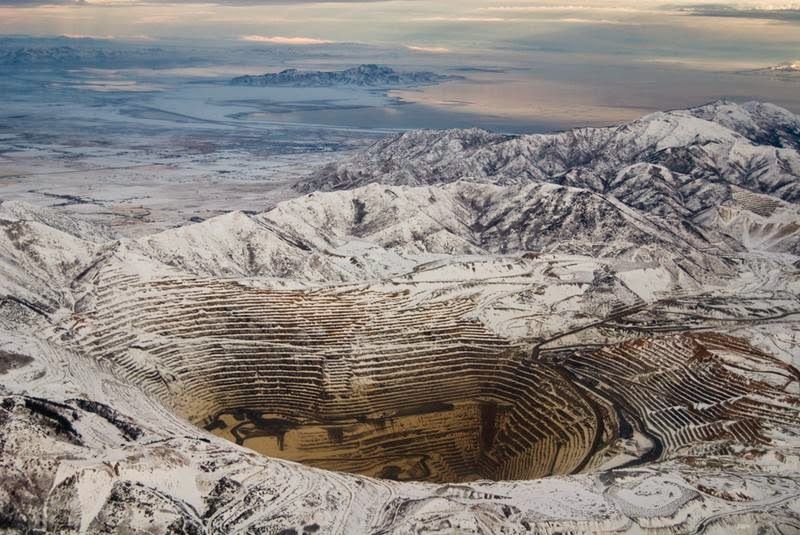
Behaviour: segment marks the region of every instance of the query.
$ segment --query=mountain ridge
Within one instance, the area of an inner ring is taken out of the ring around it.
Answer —
[[[411,185],[434,184],[462,180],[507,184],[541,181],[588,188],[599,193],[615,193],[611,183],[631,166],[646,164],[661,166],[679,180],[670,196],[689,200],[680,204],[691,213],[697,213],[730,196],[730,187],[737,186],[759,193],[771,194],[790,202],[800,202],[800,118],[776,106],[754,103],[739,106],[725,100],[697,108],[653,113],[630,123],[614,127],[576,129],[561,133],[509,136],[474,129],[437,131],[421,130],[405,132],[378,142],[347,160],[324,166],[296,188],[300,191],[347,189],[373,182]]]
[[[403,71],[397,71],[385,65],[369,64],[363,64],[358,66],[339,71],[304,71],[293,68],[274,73],[259,75],[245,75],[234,78],[229,82],[233,85],[253,86],[300,87],[332,87],[337,86],[382,87],[432,85],[461,77],[440,75],[432,72],[422,71],[409,72]]]

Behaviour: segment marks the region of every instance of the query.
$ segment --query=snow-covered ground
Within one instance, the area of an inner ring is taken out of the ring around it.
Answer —
[[[161,82],[170,89],[140,92],[118,87],[103,93],[80,86],[63,86],[63,80],[84,78],[84,73],[38,75],[36,84],[21,75],[12,75],[0,83],[8,90],[9,105],[0,125],[0,199],[24,201],[87,215],[98,223],[111,225],[127,236],[148,233],[234,210],[262,211],[295,194],[289,189],[312,168],[334,160],[374,140],[383,133],[349,129],[257,122],[235,115],[254,112],[259,102],[282,102],[287,106],[297,105],[297,97],[280,88],[276,95],[265,95],[271,88],[262,88],[261,101],[254,100],[253,88],[233,88],[226,85],[172,75]],[[358,99],[364,106],[385,102],[385,98],[365,92],[361,95],[310,88],[305,98],[335,103],[337,99]],[[105,80],[124,75],[116,71],[92,72],[91,76]]]

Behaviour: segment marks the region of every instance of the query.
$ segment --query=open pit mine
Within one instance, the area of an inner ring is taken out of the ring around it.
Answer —
[[[476,130],[414,131],[388,138],[344,161],[318,169],[297,187],[297,196],[264,213],[237,212],[143,236],[127,237],[64,210],[9,201],[0,204],[0,532],[357,534],[422,533],[800,533],[800,118],[770,104],[718,102],[700,108],[654,114],[624,126],[533,136],[501,136]]]

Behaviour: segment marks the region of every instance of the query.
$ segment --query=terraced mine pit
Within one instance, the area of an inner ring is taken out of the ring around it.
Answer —
[[[429,361],[403,371],[389,362],[358,380],[341,375],[309,394],[305,409],[279,402],[248,407],[229,405],[225,400],[205,428],[268,456],[290,459],[319,467],[397,480],[423,480],[449,482],[483,479],[531,479],[553,474],[566,474],[581,469],[590,459],[603,433],[601,404],[583,394],[557,374],[541,367],[522,369],[513,359],[465,350],[447,364]],[[348,364],[322,364],[318,372],[323,378],[331,367],[331,375]],[[277,375],[289,375],[293,367],[276,364],[271,371]],[[301,380],[288,386],[288,391],[305,390]]]
[[[558,365],[531,361],[512,349],[497,353],[459,348],[455,354],[434,353],[397,360],[373,358],[368,365],[348,359],[320,363],[313,374],[320,382],[286,381],[284,395],[301,391],[306,400],[297,405],[275,398],[263,404],[230,404],[238,392],[220,400],[219,410],[203,421],[207,430],[269,456],[289,459],[324,468],[388,479],[452,482],[486,479],[500,480],[529,479],[603,469],[609,460],[616,466],[653,462],[669,451],[730,453],[730,444],[767,444],[770,440],[766,429],[796,426],[797,408],[777,385],[741,377],[736,370],[746,369],[755,376],[764,371],[783,388],[798,382],[798,373],[734,338],[705,334],[628,343],[591,352],[573,352]],[[258,369],[255,376],[293,376],[296,366],[278,363]]]
[[[195,424],[261,453],[325,468],[391,479],[451,482],[484,479],[527,479],[579,471],[589,463],[598,446],[617,432],[615,413],[603,400],[571,384],[563,372],[524,362],[525,355],[466,316],[475,306],[468,300],[416,303],[407,295],[335,290],[312,292],[263,290],[228,282],[201,280],[173,280],[127,284],[130,299],[122,299],[123,306],[101,307],[91,313],[97,325],[81,340],[101,359],[111,359]]]
[[[779,426],[795,424],[796,408],[775,402],[797,378],[794,370],[731,338],[706,335],[679,336],[594,351],[568,351],[565,357],[535,359],[471,318],[475,305],[470,299],[416,300],[411,294],[333,288],[314,291],[262,289],[219,279],[159,279],[152,281],[111,273],[99,275],[97,299],[75,318],[74,337],[99,361],[109,361],[131,381],[142,386],[197,426],[265,455],[302,462],[312,466],[388,479],[457,482],[480,479],[517,480],[581,472],[657,459],[665,452],[719,443],[760,443],[767,440],[761,430],[766,421]],[[761,368],[771,370],[766,377],[780,385],[746,379],[737,372],[744,368],[757,377]]]

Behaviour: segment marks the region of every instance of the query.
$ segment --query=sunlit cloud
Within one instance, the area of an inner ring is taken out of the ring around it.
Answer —
[[[463,16],[454,17],[440,16],[432,16],[430,17],[423,17],[412,19],[416,22],[508,22],[509,19],[498,17],[485,17]]]
[[[543,22],[553,22],[571,24],[591,24],[614,25],[636,24],[638,25],[642,24],[641,22],[633,23],[607,19],[596,19],[572,17],[563,17],[565,18],[543,20]]]
[[[151,15],[147,16],[143,16],[134,21],[138,24],[152,24],[156,25],[161,24],[170,24],[181,21],[179,17],[175,15]]]
[[[25,8],[23,7],[41,6],[58,5],[76,6],[85,4],[84,0],[0,0],[0,6],[15,7]]]
[[[571,11],[583,12],[610,11],[626,13],[651,13],[655,11],[651,9],[633,7],[604,5],[598,6],[563,4],[565,5],[554,5],[508,5],[480,7],[477,11],[494,12],[526,13],[568,12]]]
[[[105,41],[110,40],[133,41],[156,41],[152,36],[144,34],[98,34],[76,33],[63,33],[57,37],[78,40],[103,40]]]
[[[694,16],[729,18],[762,19],[800,22],[800,4],[777,4],[767,3],[765,4],[737,5],[723,4],[698,4],[667,6],[668,8],[683,14]]]
[[[289,45],[311,45],[330,44],[334,42],[332,41],[306,37],[295,37],[273,36],[251,35],[245,35],[240,37],[240,40],[250,42]]]
[[[454,23],[533,23],[580,24],[615,25],[628,25],[633,24],[640,25],[644,23],[640,21],[631,22],[602,18],[574,17],[541,18],[497,17],[447,17],[437,16],[411,19],[412,22],[431,22]]]
[[[59,37],[63,37],[71,39],[85,39],[108,40],[112,40],[118,38],[114,35],[113,35],[105,34],[107,35],[89,34],[64,33]]]
[[[452,52],[451,49],[444,47],[431,47],[411,45],[406,45],[407,49],[414,52],[419,52],[437,54],[444,54]]]
[[[213,5],[239,7],[248,7],[277,6],[281,7],[302,6],[314,6],[348,4],[348,3],[359,4],[380,3],[388,0],[349,0],[345,1],[339,0],[0,0],[0,6],[24,7],[50,5],[63,5],[97,7],[163,7],[185,5]]]

